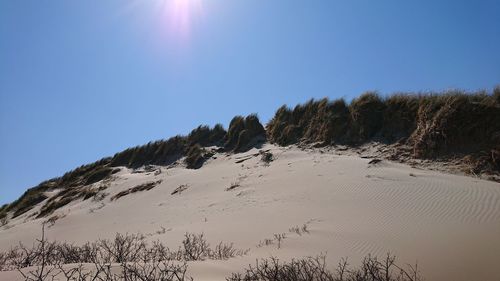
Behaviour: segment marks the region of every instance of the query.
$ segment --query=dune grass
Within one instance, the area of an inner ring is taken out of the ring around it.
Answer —
[[[237,152],[241,152],[247,150],[251,146],[256,137],[261,137],[265,139],[266,133],[264,128],[256,114],[251,114],[245,118],[241,116],[237,116],[232,119],[226,136],[225,148],[232,151]]]
[[[195,169],[201,167],[204,161],[204,155],[205,151],[203,147],[202,147],[197,143],[189,148],[185,159],[186,167],[190,169]]]
[[[216,124],[213,128],[203,125],[197,127],[186,136],[175,136],[168,139],[151,142],[144,145],[130,148],[118,153],[111,157],[107,157],[90,164],[83,165],[56,178],[41,183],[37,186],[28,190],[17,200],[0,210],[0,216],[12,212],[14,217],[20,216],[47,199],[45,191],[61,190],[43,205],[36,217],[44,217],[75,200],[85,200],[95,195],[97,191],[89,186],[108,178],[119,171],[118,167],[122,166],[135,169],[147,165],[169,165],[185,157],[187,168],[196,169],[202,167],[204,160],[211,154],[205,152],[204,147],[211,146],[222,147],[228,143],[231,150],[240,150],[249,146],[253,138],[259,135],[265,136],[265,132],[256,115],[251,115],[245,118],[241,117],[242,125],[240,130],[233,125],[229,134],[221,124]],[[234,134],[234,143],[229,141]]]
[[[280,107],[266,127],[269,140],[280,145],[288,145],[298,143],[320,143],[324,145],[339,144],[356,145],[375,140],[387,143],[399,142],[412,147],[414,158],[433,158],[460,155],[470,155],[480,166],[479,171],[500,172],[499,160],[500,140],[500,88],[496,87],[493,93],[480,92],[468,93],[461,91],[423,94],[413,93],[396,94],[384,98],[373,92],[368,92],[353,100],[348,106],[344,100],[329,101],[328,99],[312,100],[296,106],[292,109],[285,106]]]

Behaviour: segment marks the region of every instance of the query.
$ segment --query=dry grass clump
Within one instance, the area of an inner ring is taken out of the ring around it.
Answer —
[[[8,206],[8,204],[6,204],[1,207],[0,208],[0,226],[3,226],[7,224],[8,222],[8,214],[5,210]]]
[[[91,164],[83,165],[65,174],[61,177],[44,182],[26,192],[17,200],[0,212],[5,213],[14,212],[13,218],[22,215],[46,199],[44,192],[56,189],[63,189],[60,193],[47,202],[37,217],[42,217],[50,214],[55,210],[75,200],[92,198],[98,192],[86,187],[106,179],[118,171],[120,166],[136,169],[143,166],[152,165],[170,165],[185,156],[188,168],[198,168],[202,166],[204,160],[212,154],[206,153],[203,147],[210,146],[223,146],[228,143],[229,135],[220,123],[211,128],[203,125],[196,128],[187,136],[176,136],[168,139],[151,142],[145,145],[129,148],[110,157],[104,158]],[[265,132],[256,115],[251,115],[242,119],[242,125],[241,130],[233,126],[231,131],[235,138],[234,143],[229,142],[232,150],[239,151],[248,146],[257,135],[265,136]]]
[[[176,136],[166,140],[162,140],[149,143],[145,145],[127,149],[114,155],[111,160],[110,165],[113,166],[123,166],[131,168],[137,168],[146,165],[167,165],[172,163],[181,158],[186,146],[186,137]]]
[[[6,210],[8,206],[8,204],[4,204],[4,205],[0,207],[0,226],[7,224],[8,216],[8,212]]]
[[[261,161],[268,165],[274,160],[274,155],[270,152],[268,151],[264,152],[265,151],[261,152]]]
[[[5,212],[13,211],[13,218],[17,217],[32,209],[33,207],[47,199],[47,196],[40,190],[36,188],[32,188],[27,190],[20,198],[11,204],[6,208]]]
[[[66,173],[61,177],[42,182],[37,186],[27,190],[19,199],[10,204],[5,210],[7,212],[13,212],[13,217],[19,216],[30,210],[38,204],[46,200],[47,196],[43,193],[53,190],[57,188],[63,190],[56,197],[50,198],[42,209],[44,214],[49,214],[56,208],[63,206],[71,202],[70,198],[77,199],[87,197],[86,189],[81,187],[92,184],[110,177],[113,174],[120,170],[107,167],[111,158],[105,158],[91,164],[81,166],[71,171]],[[77,197],[77,193],[81,193]]]
[[[287,145],[296,143],[303,140],[310,142],[320,142],[328,144],[334,141],[344,141],[351,122],[349,110],[344,100],[336,100],[332,102],[327,99],[323,99],[318,101],[311,100],[302,105],[298,105],[292,110],[284,106],[280,107],[273,118],[267,125],[267,131],[271,140],[281,145]]]
[[[195,147],[203,147],[215,145],[221,145],[224,139],[226,132],[221,124],[217,124],[211,129],[207,126],[202,125],[192,130],[188,136],[176,136],[166,140],[151,142],[145,145],[127,149],[122,152],[115,154],[111,160],[110,166],[125,166],[131,168],[138,168],[147,165],[168,165],[173,163],[189,153]]]
[[[184,191],[188,189],[188,185],[184,184],[182,184],[173,191],[172,190],[171,195],[180,194]]]
[[[232,190],[238,187],[240,187],[240,183],[238,182],[231,182],[230,186],[224,190],[228,191]]]
[[[493,93],[493,98],[497,104],[500,104],[500,85],[498,85],[494,88]]]
[[[267,132],[270,140],[280,145],[287,145],[301,142],[331,144],[329,143],[358,144],[375,139],[389,143],[399,142],[408,144],[413,147],[414,156],[422,158],[447,157],[455,155],[470,156],[475,170],[480,172],[489,171],[499,172],[500,145],[500,87],[496,87],[491,95],[483,92],[469,93],[453,91],[436,94],[398,94],[384,98],[372,92],[368,92],[355,99],[348,105],[342,100],[330,102],[326,99],[309,101],[292,109],[282,106],[267,125]]]
[[[245,118],[241,116],[237,116],[232,119],[226,136],[225,148],[230,149],[236,152],[244,151],[250,147],[256,140],[257,136],[265,139],[265,130],[258,118],[257,114],[251,114]]]
[[[274,116],[266,126],[267,133],[271,140],[272,141],[280,145],[288,145],[297,142],[299,137],[295,129],[295,125],[292,118],[292,112],[285,104],[276,111]]]
[[[46,203],[42,207],[38,213],[37,218],[45,217],[51,214],[56,210],[73,202],[77,200],[86,200],[91,198],[95,198],[100,192],[108,187],[107,185],[103,185],[99,187],[81,186],[70,187],[63,189],[58,193],[54,196],[48,199]]]
[[[318,102],[318,114],[311,121],[306,132],[305,137],[310,139],[314,142],[319,142],[327,144],[337,141],[338,142],[344,142],[351,123],[350,119],[348,106],[343,99],[337,100],[330,102],[325,99]]]
[[[375,135],[383,127],[385,104],[379,95],[373,92],[368,92],[353,100],[349,106],[349,110],[351,114],[352,123],[351,132],[351,136],[355,142],[360,142],[368,140],[375,136]]]
[[[246,255],[250,249],[243,250],[234,248],[233,243],[227,244],[222,242],[218,243],[214,249],[210,248],[210,244],[206,240],[203,233],[197,234],[186,233],[182,242],[182,248],[180,248],[174,256],[177,256],[177,259],[188,261],[193,261],[209,259],[218,260],[225,260],[232,257],[241,256]]]
[[[108,177],[114,172],[120,171],[114,169],[110,167],[100,167],[89,173],[89,174],[86,178],[84,185],[89,185],[100,181]]]
[[[56,210],[62,207],[67,205],[73,201],[73,198],[69,197],[63,198],[56,197],[58,198],[54,200],[52,200],[43,206],[40,211],[36,217],[37,218],[41,218],[51,214]]]
[[[303,225],[299,227],[300,226],[295,226],[289,229],[289,232],[299,234],[297,235],[301,236],[306,233],[308,234],[310,233],[308,229],[308,225],[307,224],[303,224]]]
[[[369,256],[365,258],[360,266],[356,268],[350,268],[346,259],[342,259],[339,263],[335,271],[328,270],[326,263],[326,257],[323,255],[298,259],[293,259],[288,262],[282,262],[277,258],[273,257],[257,261],[255,265],[251,265],[246,269],[244,273],[234,273],[225,280],[229,281],[279,281],[283,280],[292,281],[416,281],[423,280],[420,275],[417,266],[408,266],[404,268],[396,264],[396,257],[388,254],[385,259],[379,260],[375,257]]]
[[[414,146],[414,152],[417,157],[435,157],[436,155],[459,151],[462,152],[476,152],[477,150],[490,149],[500,142],[500,104],[495,101],[494,97],[483,93],[467,94],[460,92],[451,92],[444,95],[436,96],[430,96],[423,98],[417,114],[417,128],[411,136],[411,140]]]
[[[408,138],[416,128],[417,112],[419,107],[421,96],[412,94],[396,94],[389,97],[385,100],[385,109],[383,113],[383,126],[381,131],[382,138],[389,142],[398,141],[398,140]]]
[[[148,191],[152,189],[162,182],[162,180],[157,180],[159,181],[145,183],[128,189],[120,192],[113,196],[111,198],[112,201],[116,200],[120,198],[128,195],[134,193],[144,191]]]
[[[190,146],[197,144],[204,147],[214,145],[221,145],[223,141],[226,134],[224,127],[220,124],[216,124],[211,130],[207,125],[202,125],[191,131],[187,137],[187,141],[189,147]]]
[[[205,160],[204,153],[205,155],[205,149],[203,148],[197,143],[189,148],[187,155],[185,159],[186,167],[190,169],[195,169],[200,168]]]
[[[218,146],[222,146],[224,141],[224,139],[227,133],[222,124],[216,124],[212,129],[209,136],[209,144],[217,145]]]

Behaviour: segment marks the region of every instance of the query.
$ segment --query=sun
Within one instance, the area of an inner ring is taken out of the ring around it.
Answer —
[[[142,22],[151,22],[157,26],[151,30],[155,30],[157,37],[166,38],[169,43],[178,44],[184,46],[190,42],[196,26],[201,24],[205,15],[204,6],[204,0],[128,0],[120,9],[117,13],[118,16],[133,16],[147,20]]]
[[[166,2],[165,9],[166,9],[165,14],[169,28],[170,32],[179,36],[183,38],[188,38],[191,34],[194,23],[199,20],[202,15],[203,8],[202,5],[202,0],[163,0]]]

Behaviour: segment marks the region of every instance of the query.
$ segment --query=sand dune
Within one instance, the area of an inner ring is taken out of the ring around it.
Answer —
[[[234,242],[238,248],[250,249],[248,255],[224,261],[193,262],[189,264],[189,273],[197,280],[222,280],[232,272],[242,269],[257,258],[275,256],[285,259],[326,253],[329,262],[333,267],[341,257],[348,257],[352,264],[358,263],[363,256],[370,254],[382,256],[389,252],[397,255],[402,263],[418,263],[426,280],[500,280],[500,184],[474,178],[419,169],[387,161],[371,164],[369,159],[346,155],[338,155],[335,151],[303,150],[293,147],[282,148],[267,144],[262,149],[273,153],[275,160],[268,165],[260,160],[257,148],[241,154],[217,154],[199,170],[190,170],[180,166],[160,167],[161,173],[150,172],[136,173],[124,167],[115,177],[106,191],[109,195],[101,201],[90,200],[74,202],[56,211],[60,218],[46,230],[49,239],[74,242],[78,244],[101,238],[111,238],[116,232],[143,233],[151,240],[161,240],[175,248],[179,245],[185,232],[203,232],[211,243],[221,241]],[[38,210],[35,208],[0,229],[0,250],[6,250],[20,241],[29,245],[39,234],[41,221],[28,217]],[[160,181],[160,184],[149,191],[136,192],[110,201],[113,195],[143,183]],[[280,233],[287,233],[279,250],[275,244],[263,246],[262,241]],[[307,225],[308,233],[298,234],[290,231],[290,227]],[[11,280],[16,274],[12,272],[0,272],[0,280]]]

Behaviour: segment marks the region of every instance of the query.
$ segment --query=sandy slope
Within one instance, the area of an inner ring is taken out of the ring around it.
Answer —
[[[190,263],[190,273],[197,280],[219,280],[261,257],[277,256],[284,259],[326,253],[330,264],[334,266],[341,257],[348,257],[353,265],[368,253],[381,256],[389,251],[397,255],[401,263],[418,263],[426,280],[500,280],[500,184],[467,177],[415,169],[386,161],[376,165],[368,165],[369,160],[353,156],[344,156],[329,152],[310,151],[266,145],[261,149],[270,149],[277,159],[267,166],[260,161],[260,156],[248,157],[259,151],[255,149],[243,154],[231,155],[218,154],[199,170],[190,170],[180,167],[162,168],[162,174],[146,173],[134,173],[124,168],[106,191],[111,194],[100,203],[89,200],[68,205],[56,213],[65,216],[47,231],[49,238],[79,243],[100,238],[110,238],[117,232],[140,232],[148,235],[151,240],[161,239],[176,249],[185,232],[204,232],[211,243],[221,241],[234,242],[238,248],[250,248],[249,255],[225,261],[207,261]],[[0,249],[4,250],[20,241],[30,243],[39,233],[41,220],[27,220],[25,215],[0,231]],[[164,181],[152,190],[126,196],[116,201],[109,201],[112,195],[141,183],[159,180]],[[258,247],[259,242],[277,233],[287,233],[280,250],[274,245]],[[289,228],[307,224],[310,234],[299,235],[289,232]],[[181,194],[170,195],[179,185],[188,185]],[[0,280],[7,280],[16,274],[0,272]],[[241,185],[226,192],[233,182]],[[164,234],[156,234],[163,227],[167,230]]]

